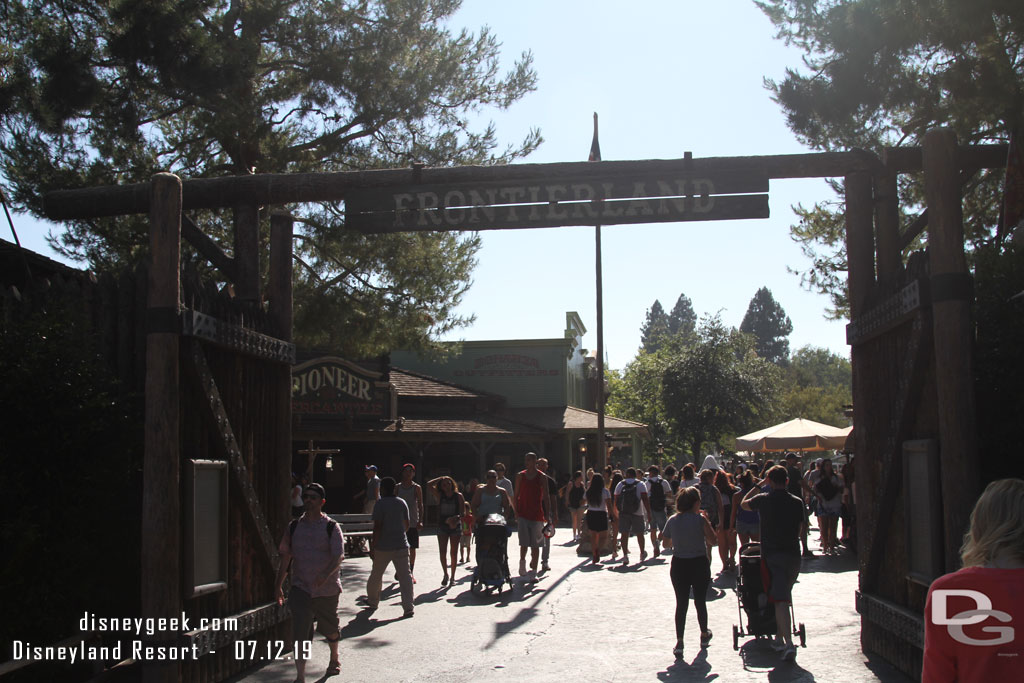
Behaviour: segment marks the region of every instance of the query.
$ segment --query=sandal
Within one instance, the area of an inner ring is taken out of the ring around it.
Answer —
[[[333,661],[329,663],[327,670],[325,672],[325,676],[334,676],[340,674],[340,662],[336,661]]]

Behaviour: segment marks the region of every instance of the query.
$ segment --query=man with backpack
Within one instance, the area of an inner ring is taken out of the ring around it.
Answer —
[[[646,485],[649,490],[649,500],[651,513],[650,518],[651,522],[650,533],[655,558],[659,557],[660,551],[658,540],[658,536],[664,528],[667,521],[667,503],[671,499],[672,491],[671,484],[660,476],[659,466],[653,465],[648,468],[648,477]]]
[[[652,513],[646,485],[636,478],[636,469],[631,467],[626,469],[626,478],[617,485],[614,492],[614,501],[619,514],[619,527],[621,534],[621,543],[623,554],[623,566],[628,565],[629,561],[628,540],[631,535],[636,535],[640,551],[640,562],[646,561],[644,517],[641,504],[646,511],[647,517],[651,519]]]
[[[284,604],[283,582],[290,569],[292,580],[287,602],[293,617],[293,639],[298,642],[311,640],[313,635],[313,622],[315,618],[319,632],[327,639],[331,653],[326,675],[331,676],[340,673],[338,642],[340,638],[338,603],[341,590],[340,566],[344,556],[344,543],[340,525],[321,511],[325,502],[325,490],[319,483],[309,483],[303,491],[302,497],[305,510],[302,517],[291,522],[279,545],[281,555],[280,566],[276,580],[276,593],[278,604]],[[304,681],[306,660],[299,656],[295,660],[297,674],[296,681]]]

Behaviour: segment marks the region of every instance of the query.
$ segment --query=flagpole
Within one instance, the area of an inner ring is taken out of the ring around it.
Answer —
[[[595,255],[597,342],[597,394],[596,398],[597,416],[597,471],[602,473],[607,463],[607,449],[605,441],[605,403],[604,386],[605,380],[604,357],[603,318],[603,288],[602,265],[601,224],[596,224],[595,229]],[[598,114],[594,112],[594,129],[592,146],[588,161],[601,161],[598,131]]]

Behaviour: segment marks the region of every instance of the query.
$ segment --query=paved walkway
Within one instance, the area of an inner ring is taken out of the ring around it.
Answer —
[[[807,640],[794,663],[782,663],[767,642],[741,638],[739,651],[733,649],[732,626],[740,622],[733,574],[721,574],[717,551],[712,566],[714,581],[708,607],[714,638],[707,649],[700,649],[694,608],[689,609],[685,657],[674,658],[673,598],[666,557],[624,567],[607,559],[601,568],[591,568],[568,541],[571,531],[560,527],[552,545],[552,572],[536,583],[518,586],[500,596],[476,598],[470,591],[470,564],[460,566],[455,586],[442,587],[436,538],[425,533],[417,562],[416,615],[403,620],[396,582],[386,583],[379,610],[371,614],[361,609],[356,599],[364,594],[370,559],[358,557],[344,562],[344,589],[339,608],[342,627],[342,675],[324,679],[329,649],[318,635],[306,681],[435,681],[449,683],[477,681],[680,681],[865,682],[906,683],[910,680],[882,661],[868,660],[859,649],[859,617],[853,608],[857,577],[856,558],[850,554],[806,560],[794,593],[796,621],[806,625]],[[270,664],[234,680],[256,682],[293,681],[294,667],[291,659]],[[517,571],[518,549],[510,538],[511,570]],[[639,560],[633,538],[631,561]]]

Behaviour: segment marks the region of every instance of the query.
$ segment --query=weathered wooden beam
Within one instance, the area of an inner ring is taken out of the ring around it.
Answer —
[[[436,185],[454,183],[539,181],[571,177],[588,178],[615,175],[625,177],[664,175],[699,175],[750,172],[764,173],[770,178],[798,178],[843,176],[852,171],[877,169],[880,163],[875,155],[862,151],[786,155],[692,158],[665,160],[578,162],[396,169],[323,173],[265,174],[185,180],[183,203],[185,209],[232,207],[243,201],[262,206],[304,202],[337,201],[358,190],[415,185]],[[48,192],[44,198],[45,214],[54,221],[142,213],[148,211],[148,198],[144,185],[132,184]]]
[[[182,235],[193,247],[222,273],[225,277],[233,282],[237,279],[236,269],[233,259],[223,252],[219,246],[207,235],[186,215],[182,215]]]
[[[290,342],[292,338],[293,312],[293,289],[292,285],[293,263],[293,217],[289,214],[275,211],[271,216],[271,230],[268,287],[269,311],[276,327],[275,333],[279,339]]]
[[[235,292],[238,299],[245,301],[258,301],[260,294],[259,212],[257,204],[246,201],[235,204],[233,213],[235,278]]]
[[[958,552],[979,487],[973,368],[971,309],[973,294],[965,257],[960,172],[964,162],[960,158],[955,133],[949,129],[936,129],[925,134],[923,155],[926,199],[929,210],[929,258],[933,317],[937,400],[939,429],[946,571],[954,571],[959,565]]]
[[[848,263],[848,291],[851,313],[851,320],[855,321],[865,309],[870,292],[875,282],[874,262],[873,213],[874,208],[872,175],[866,172],[857,172],[847,176],[845,180],[846,204],[845,212],[847,257]]]
[[[899,244],[899,225],[900,217],[897,179],[899,174],[889,169],[887,169],[875,176],[875,245],[877,268],[877,279],[883,291],[897,282],[902,264],[902,254]]]
[[[233,478],[240,490],[248,516],[261,540],[265,557],[271,567],[276,571],[280,561],[277,546],[273,539],[247,467],[244,461],[221,398],[216,383],[199,342],[194,340],[191,345],[190,367],[206,400],[202,402],[204,414],[219,437],[217,441],[231,468]]]
[[[146,356],[143,491],[141,539],[141,609],[143,618],[167,618],[179,613],[181,605],[180,511],[179,390],[179,333],[175,322],[180,306],[181,180],[172,174],[161,173],[154,176],[150,184],[150,265],[148,283]],[[143,680],[149,683],[178,681],[179,665],[175,662],[150,661],[143,664]],[[164,636],[155,634],[146,639],[155,640]]]

